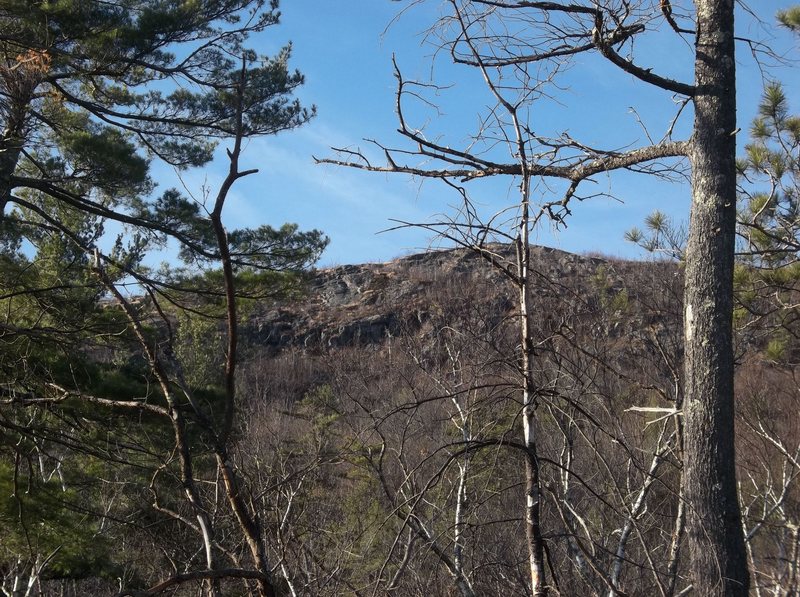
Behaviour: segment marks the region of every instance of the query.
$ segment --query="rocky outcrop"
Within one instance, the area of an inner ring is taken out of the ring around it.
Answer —
[[[254,312],[244,332],[254,344],[277,351],[290,346],[318,349],[379,343],[391,337],[423,332],[448,311],[480,308],[482,315],[499,321],[515,311],[516,292],[509,280],[486,260],[468,249],[452,249],[411,255],[385,263],[341,266],[317,271],[310,280],[305,298],[282,304],[263,305]],[[625,277],[642,266],[638,263],[576,255],[555,249],[537,246],[530,248],[538,300],[567,300],[571,297],[587,301],[608,301],[626,286]],[[492,249],[498,258],[510,263],[513,255],[511,246],[493,245]]]

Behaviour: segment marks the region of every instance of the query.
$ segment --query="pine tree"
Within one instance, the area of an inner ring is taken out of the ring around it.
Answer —
[[[229,453],[237,408],[235,376],[238,309],[243,299],[295,290],[304,270],[314,263],[328,241],[319,231],[301,232],[293,225],[228,231],[222,224],[222,209],[232,184],[255,171],[239,171],[239,159],[245,139],[294,129],[315,114],[291,96],[304,77],[289,68],[290,47],[269,58],[247,48],[248,37],[278,23],[277,0],[120,1],[72,0],[40,1],[0,0],[0,307],[0,369],[5,377],[0,389],[0,487],[14,483],[23,464],[39,453],[46,461],[73,461],[62,492],[52,491],[64,508],[52,511],[44,507],[50,486],[29,466],[33,503],[4,532],[5,544],[24,545],[29,574],[41,575],[37,562],[70,574],[81,567],[79,545],[67,542],[50,561],[54,541],[25,541],[28,526],[48,521],[55,527],[94,529],[103,519],[88,488],[119,467],[128,467],[129,486],[150,487],[156,497],[123,499],[127,515],[156,501],[156,520],[183,524],[192,552],[200,541],[207,565],[193,572],[211,596],[220,593],[220,579],[232,576],[252,579],[259,595],[275,595],[257,513],[245,502],[242,480]],[[174,325],[183,309],[216,323],[224,339],[224,368],[217,386],[206,391],[189,386],[175,354]],[[226,145],[230,172],[209,207],[168,188],[158,194],[149,169],[155,159],[179,169],[208,165],[219,142]],[[229,510],[211,520],[212,507],[196,481],[203,474],[217,475]],[[219,561],[224,550],[214,536],[215,523],[247,547],[234,571]],[[155,270],[144,265],[144,256],[170,242],[177,247],[181,264]],[[131,284],[141,296],[133,301],[122,288]],[[109,239],[110,224],[122,232]],[[87,549],[85,565],[98,553]],[[164,582],[179,584],[186,578],[174,577]],[[70,494],[73,484],[88,489]]]

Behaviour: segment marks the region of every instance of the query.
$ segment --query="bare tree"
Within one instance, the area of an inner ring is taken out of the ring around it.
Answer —
[[[432,31],[454,63],[474,67],[497,101],[468,145],[459,149],[407,121],[405,103],[431,87],[405,81],[397,68],[399,132],[412,146],[396,149],[377,142],[387,162],[377,165],[362,150],[342,149],[340,158],[320,161],[368,170],[439,179],[458,189],[465,201],[459,217],[447,223],[450,234],[471,230],[463,242],[493,260],[483,241],[498,230],[501,214],[481,222],[464,184],[498,174],[514,177],[521,191],[515,213],[516,232],[508,236],[518,245],[517,271],[507,270],[519,288],[524,435],[529,457],[526,474],[528,481],[527,521],[532,593],[540,595],[546,591],[539,520],[540,498],[536,462],[535,409],[537,398],[528,374],[534,351],[526,331],[532,314],[526,310],[529,292],[527,250],[530,227],[546,216],[562,224],[574,200],[587,198],[578,192],[598,174],[622,169],[665,175],[676,172],[660,161],[669,158],[686,157],[692,168],[692,205],[686,261],[684,390],[683,394],[685,489],[687,504],[687,534],[694,590],[703,595],[746,595],[749,583],[734,465],[732,286],[736,202],[734,0],[698,0],[693,7],[662,2],[544,2],[521,0],[450,0],[448,12]],[[677,107],[660,140],[647,132],[648,143],[629,149],[598,149],[564,134],[552,139],[539,135],[530,120],[532,103],[546,98],[561,66],[578,62],[581,56],[593,52],[640,83],[675,96]],[[684,82],[638,63],[634,44],[654,30],[679,37],[686,48],[685,57],[694,64],[695,82]],[[690,102],[695,110],[689,139],[673,140],[676,124]],[[532,189],[540,190],[542,197],[534,213]],[[500,149],[505,147],[511,160],[500,157]]]
[[[174,445],[172,450],[178,457],[180,484],[197,524],[161,503],[156,481],[167,467],[171,458],[165,458],[164,465],[155,472],[151,485],[155,509],[186,524],[200,535],[206,562],[205,569],[174,575],[143,591],[124,591],[120,595],[157,595],[174,586],[198,580],[204,580],[207,595],[220,595],[220,579],[238,578],[255,580],[258,595],[273,597],[277,594],[268,561],[258,514],[249,507],[238,471],[230,456],[231,437],[238,400],[236,394],[235,371],[238,360],[237,345],[238,338],[237,291],[227,234],[222,222],[222,211],[230,189],[237,180],[255,172],[238,169],[244,135],[242,127],[243,101],[247,83],[246,71],[243,67],[240,80],[234,88],[236,95],[236,119],[233,146],[229,151],[229,171],[218,192],[210,212],[210,225],[213,230],[223,279],[227,346],[225,356],[223,416],[219,425],[201,405],[184,377],[180,363],[176,359],[171,336],[154,347],[145,326],[145,314],[118,288],[118,282],[107,272],[107,268],[125,270],[125,264],[95,247],[82,245],[79,239],[65,230],[61,230],[84,250],[94,252],[93,266],[96,276],[124,312],[133,335],[145,357],[164,400],[164,405],[106,400],[107,406],[150,412],[169,419],[174,433]],[[243,568],[239,559],[226,552],[215,535],[212,512],[217,508],[208,502],[199,486],[197,475],[198,454],[188,433],[190,420],[202,429],[216,461],[218,478],[229,509],[237,524],[239,532],[250,553],[250,568]],[[161,300],[152,287],[144,286],[150,294],[153,308],[168,331],[171,324],[161,305]],[[232,566],[221,568],[217,560],[220,551],[230,559]],[[187,417],[182,400],[192,409],[193,417]],[[73,393],[62,389],[66,396]]]
[[[169,558],[173,573],[156,570],[161,580],[142,590],[120,585],[121,595],[157,595],[187,584],[200,584],[205,595],[218,596],[229,582],[241,582],[250,594],[275,597],[279,592],[274,569],[261,513],[255,505],[237,444],[242,399],[237,390],[237,366],[241,358],[239,347],[240,304],[250,298],[264,295],[262,289],[248,294],[245,281],[286,270],[288,286],[296,288],[293,275],[315,260],[327,242],[318,232],[306,237],[291,226],[282,230],[228,231],[223,222],[223,211],[231,188],[240,179],[257,171],[240,169],[242,147],[250,132],[247,128],[248,95],[259,71],[248,68],[248,55],[244,55],[238,75],[226,87],[233,114],[231,146],[227,150],[229,169],[204,218],[198,205],[184,213],[181,225],[195,226],[195,238],[182,246],[196,268],[154,274],[140,264],[141,251],[148,243],[137,236],[131,240],[133,251],[126,251],[121,237],[111,251],[102,251],[96,237],[86,237],[72,227],[72,223],[23,198],[13,198],[25,207],[28,224],[53,234],[86,260],[85,284],[100,296],[106,292],[111,298],[107,314],[95,306],[82,315],[106,320],[107,334],[119,340],[104,347],[97,337],[75,339],[76,350],[103,359],[103,348],[140,359],[147,381],[144,395],[125,398],[92,394],[78,378],[55,383],[56,375],[25,385],[26,379],[4,390],[2,403],[7,412],[31,410],[57,413],[55,429],[17,426],[15,432],[41,446],[53,436],[66,452],[86,454],[102,463],[114,462],[150,475],[150,499],[160,525],[178,527],[187,535],[188,555]],[[202,396],[200,390],[188,382],[177,350],[176,313],[189,314],[212,322],[210,333],[222,337],[221,372],[214,372],[219,388],[215,401]],[[70,408],[102,409],[114,418],[128,418],[130,440],[108,434],[110,444],[121,443],[128,458],[114,457],[92,443],[84,443],[59,429],[59,417],[70,418]],[[28,575],[31,588],[57,551],[37,557]],[[96,512],[94,504],[84,512],[101,521],[114,520],[113,512]],[[132,298],[124,288],[131,283],[146,296]],[[148,424],[166,435],[148,439]],[[21,510],[19,520],[27,536],[26,517]]]

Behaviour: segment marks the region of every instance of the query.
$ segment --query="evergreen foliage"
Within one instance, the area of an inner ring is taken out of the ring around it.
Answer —
[[[172,453],[178,449],[154,357],[173,368],[167,373],[177,386],[188,379],[185,402],[169,404],[173,419],[187,417],[185,432],[196,475],[212,474],[216,467],[208,446],[221,440],[209,431],[223,416],[222,398],[233,399],[221,386],[220,359],[208,358],[184,377],[180,359],[187,344],[220,335],[229,286],[221,269],[227,259],[234,273],[236,302],[296,292],[328,241],[320,231],[302,232],[294,225],[225,231],[217,226],[222,202],[207,206],[173,189],[159,190],[149,174],[154,159],[179,169],[209,165],[218,143],[235,142],[227,154],[233,160],[243,140],[297,128],[315,114],[292,96],[304,77],[289,68],[289,46],[272,57],[259,56],[247,47],[248,37],[278,23],[278,0],[125,0],[111,3],[92,0],[0,0],[0,325],[0,527],[0,576],[6,581],[103,574],[125,564],[108,544],[125,536],[126,525],[139,526],[144,520],[161,527],[194,517],[180,488],[188,482]],[[182,263],[155,269],[144,264],[146,255],[175,247]],[[108,487],[121,487],[110,499],[114,513],[99,506]],[[170,508],[148,513],[155,497]],[[181,556],[188,565],[195,556]]]

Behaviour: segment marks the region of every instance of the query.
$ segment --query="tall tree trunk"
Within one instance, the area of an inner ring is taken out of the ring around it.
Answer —
[[[11,198],[11,194],[13,190],[12,179],[17,167],[25,140],[24,135],[25,124],[27,116],[29,98],[24,98],[17,103],[17,98],[11,98],[12,107],[8,110],[6,127],[0,136],[0,225],[3,221],[6,207]]]
[[[17,138],[10,135],[9,138],[4,137],[0,144],[0,223],[2,223],[6,206],[10,199],[13,188],[11,183],[11,179],[14,173],[21,154],[21,148],[22,142]]]
[[[18,56],[16,61],[9,65],[7,56],[6,64],[0,65],[0,91],[5,99],[5,105],[0,115],[3,120],[3,130],[0,136],[0,223],[2,223],[6,206],[10,199],[13,188],[11,180],[21,156],[24,144],[30,108],[36,89],[40,83],[42,75],[47,69],[48,61],[44,59],[44,54],[29,55],[25,58]]]
[[[734,437],[734,406],[732,325],[736,195],[735,152],[736,117],[734,44],[734,0],[695,0],[697,12],[695,122],[692,149],[692,204],[686,262],[684,334],[685,338],[685,490],[687,502],[687,537],[694,594],[706,597],[716,595],[748,595],[749,580],[736,483]]]
[[[535,392],[533,379],[534,351],[531,327],[530,274],[530,250],[529,237],[530,221],[529,214],[530,178],[525,172],[521,182],[521,210],[517,251],[517,260],[519,276],[522,364],[523,386],[523,426],[525,449],[526,503],[525,510],[525,523],[531,580],[531,591],[534,597],[546,597],[547,591],[544,557],[544,542],[541,531],[541,485],[537,449],[535,405]]]

